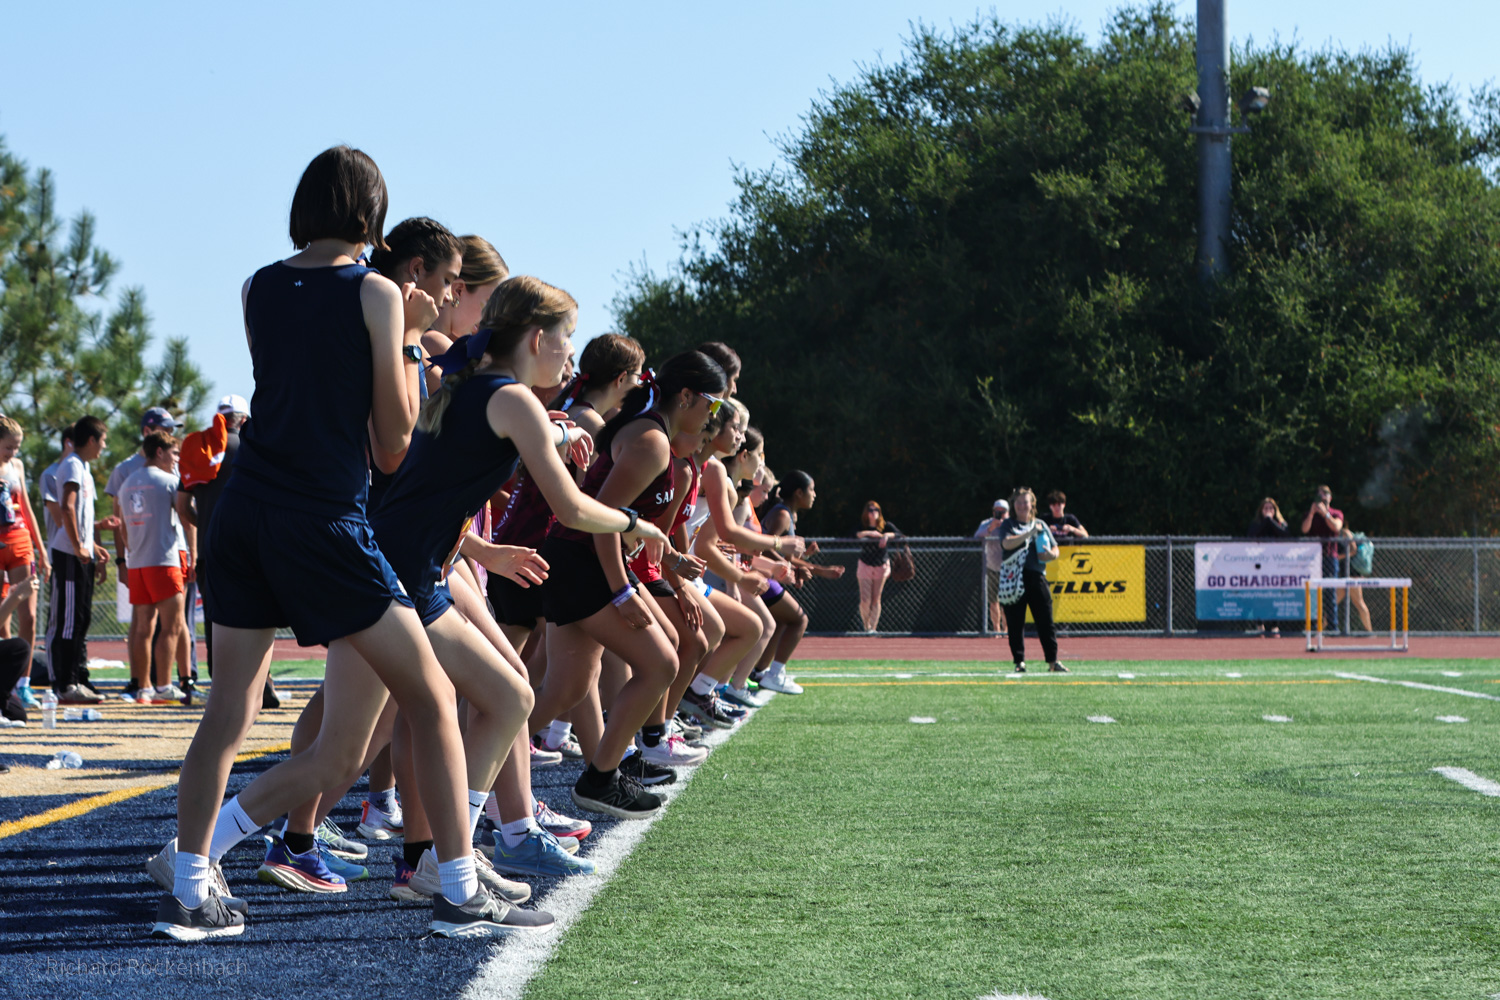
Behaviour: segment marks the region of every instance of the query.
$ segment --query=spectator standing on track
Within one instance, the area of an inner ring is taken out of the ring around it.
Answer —
[[[873,633],[877,630],[881,613],[881,597],[884,586],[891,573],[888,545],[891,539],[900,535],[899,528],[885,520],[882,509],[878,502],[871,500],[862,511],[861,528],[855,536],[863,541],[857,566],[857,575],[860,597],[860,612],[865,631]]]
[[[1010,499],[1011,515],[1001,522],[1002,546],[1008,554],[1024,546],[1028,547],[1023,573],[1024,591],[1018,600],[1005,606],[1010,645],[1016,673],[1026,673],[1024,646],[1026,611],[1030,609],[1050,672],[1070,672],[1057,658],[1057,644],[1053,618],[1050,586],[1045,576],[1045,563],[1057,558],[1059,550],[1048,525],[1035,516],[1036,496],[1028,487],[1019,487]]]
[[[92,607],[95,584],[104,580],[108,566],[109,553],[95,542],[95,530],[115,530],[120,523],[114,516],[95,522],[96,487],[87,463],[100,457],[107,441],[107,428],[101,419],[91,415],[80,418],[73,426],[74,452],[59,463],[56,475],[60,512],[58,530],[49,538],[54,572],[48,631],[49,663],[60,702],[68,704],[95,704],[103,699],[88,686],[86,638],[92,619]]]
[[[1007,636],[1007,629],[1002,607],[998,601],[997,592],[1000,570],[1005,554],[1002,542],[1001,525],[1010,512],[1009,502],[1004,499],[996,499],[993,505],[991,517],[981,522],[973,537],[984,539],[986,572],[985,577],[985,591],[992,627],[999,637]]]
[[[1289,537],[1290,529],[1274,498],[1266,497],[1261,503],[1247,530],[1247,537],[1254,539],[1281,540]],[[1262,636],[1266,636],[1268,627],[1270,637],[1280,637],[1279,624],[1274,621],[1262,621],[1257,623]]]
[[[1066,544],[1089,538],[1089,533],[1076,516],[1066,513],[1067,496],[1060,490],[1053,490],[1046,496],[1050,514],[1042,518],[1050,530],[1057,544]]]
[[[1354,610],[1359,616],[1364,631],[1373,632],[1371,614],[1363,596],[1363,587],[1351,586],[1335,590],[1335,606],[1345,599],[1346,594]],[[1369,573],[1361,572],[1357,567],[1356,561],[1353,557],[1356,549],[1356,540],[1354,535],[1346,525],[1339,533],[1345,544],[1345,558],[1349,558],[1348,577],[1369,577]]]
[[[1317,488],[1315,498],[1301,524],[1301,533],[1306,536],[1327,539],[1338,539],[1344,527],[1344,515],[1342,511],[1331,507],[1332,494],[1329,486],[1321,485]],[[1324,579],[1334,579],[1341,576],[1340,542],[1336,541],[1325,541],[1323,545],[1322,570]],[[1333,594],[1333,612],[1337,614],[1338,596]]]
[[[180,687],[174,689],[166,673],[185,626],[184,606],[186,586],[193,578],[187,552],[180,546],[181,528],[176,512],[178,479],[175,471],[179,450],[177,441],[167,431],[156,430],[147,435],[142,447],[145,464],[129,476],[119,488],[117,501],[122,509],[129,554],[127,566],[129,597],[132,608],[129,639],[132,679],[146,671],[135,699],[162,702],[177,700],[190,705],[193,686],[187,663],[178,660]],[[154,662],[148,647],[154,640],[155,652]],[[154,683],[154,692],[147,689]]]

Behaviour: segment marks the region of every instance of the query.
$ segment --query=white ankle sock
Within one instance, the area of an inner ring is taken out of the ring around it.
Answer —
[[[397,806],[396,795],[396,788],[392,788],[377,792],[373,792],[368,796],[371,805],[388,815],[393,814]]]
[[[233,847],[261,829],[262,824],[255,823],[239,804],[238,795],[222,807],[217,818],[212,837],[209,856],[211,860],[219,860]]]
[[[494,793],[490,792],[486,798],[484,809],[485,814],[492,822],[498,826],[501,822],[501,816],[498,805],[498,801]]]
[[[540,828],[533,818],[528,816],[522,819],[507,823],[501,824],[499,828],[504,844],[508,848],[515,848],[523,841],[530,832],[539,832]]]
[[[461,906],[478,892],[479,886],[474,859],[471,853],[452,861],[440,862],[438,866],[442,893],[451,902]]]
[[[707,674],[700,673],[693,680],[691,686],[691,690],[695,693],[705,697],[713,693],[719,682]]]
[[[769,666],[769,671],[775,673],[784,672],[786,667],[786,663],[778,660],[773,660]]]
[[[558,749],[571,733],[571,723],[555,720],[548,726],[545,740],[547,748],[554,750]]]
[[[209,893],[211,874],[211,863],[209,857],[178,851],[175,856],[173,895],[187,908],[192,909],[203,905]]]
[[[468,791],[470,840],[472,842],[480,817],[484,810],[489,792],[472,789]]]

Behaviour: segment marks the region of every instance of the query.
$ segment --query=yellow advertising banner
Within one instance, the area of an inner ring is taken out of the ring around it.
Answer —
[[[1046,565],[1046,574],[1052,590],[1054,621],[1061,622],[1142,622],[1146,620],[1145,589],[1145,547],[1136,545],[1093,545],[1060,545],[1060,557]]]

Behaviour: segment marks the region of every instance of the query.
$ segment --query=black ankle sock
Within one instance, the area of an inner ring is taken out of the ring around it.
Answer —
[[[607,787],[612,781],[617,769],[612,769],[606,772],[598,770],[593,764],[589,764],[579,779],[579,784],[594,788],[600,788]]]
[[[283,835],[283,841],[290,852],[300,855],[305,854],[313,850],[316,845],[315,836],[310,833],[299,833],[288,830]]]
[[[424,852],[433,846],[433,840],[426,840],[422,841],[405,841],[403,848],[404,860],[409,867],[415,869],[418,865]]]
[[[642,728],[642,735],[644,744],[649,747],[656,747],[665,736],[666,729],[666,725],[647,725]]]

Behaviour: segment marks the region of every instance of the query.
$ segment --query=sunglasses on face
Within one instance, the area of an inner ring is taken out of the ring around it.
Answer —
[[[709,417],[714,416],[724,404],[724,399],[702,392],[697,392],[697,394],[709,402]]]

